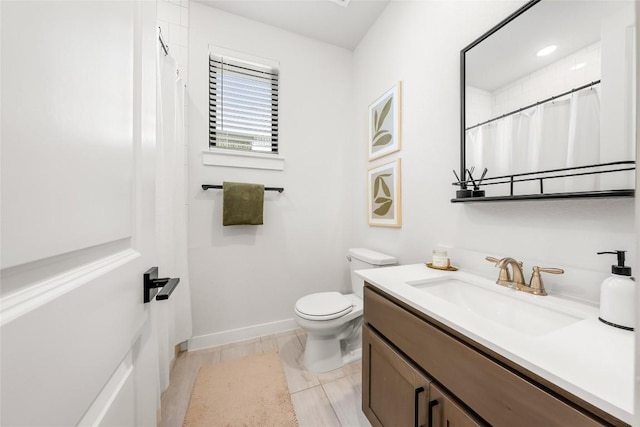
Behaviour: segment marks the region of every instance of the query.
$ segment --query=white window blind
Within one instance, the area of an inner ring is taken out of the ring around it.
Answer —
[[[209,57],[209,113],[210,147],[278,154],[278,90],[279,72],[275,68],[241,61],[211,53]]]

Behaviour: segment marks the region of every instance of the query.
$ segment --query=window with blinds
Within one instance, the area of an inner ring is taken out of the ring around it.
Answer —
[[[210,147],[266,153],[278,154],[278,90],[279,72],[274,68],[241,61],[226,57],[209,54],[209,129]]]

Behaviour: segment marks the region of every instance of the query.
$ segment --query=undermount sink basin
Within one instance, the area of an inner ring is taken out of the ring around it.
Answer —
[[[584,319],[578,315],[570,314],[563,312],[538,304],[534,301],[529,302],[519,298],[510,296],[504,292],[518,292],[497,286],[495,291],[482,286],[473,284],[454,278],[441,279],[409,283],[408,284],[432,296],[448,302],[466,311],[498,323],[513,330],[530,335],[539,336],[552,332]],[[525,295],[531,298],[547,298],[537,296]]]

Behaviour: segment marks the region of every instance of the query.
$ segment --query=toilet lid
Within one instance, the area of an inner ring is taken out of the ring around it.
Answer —
[[[341,317],[347,314],[353,310],[353,306],[351,300],[338,292],[325,292],[307,295],[301,298],[297,301],[295,308],[296,312],[300,317],[311,320],[329,320]]]

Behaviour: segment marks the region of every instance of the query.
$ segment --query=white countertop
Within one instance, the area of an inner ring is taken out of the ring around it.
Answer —
[[[535,296],[496,285],[494,281],[460,271],[450,272],[431,269],[422,264],[414,264],[357,271],[357,274],[373,285],[438,321],[467,336],[471,339],[629,424],[633,422],[634,370],[634,333],[606,325],[598,320],[598,308],[553,296]],[[530,301],[565,312],[580,312],[584,319],[546,334],[537,336],[521,333],[420,290],[406,283],[450,276],[469,281],[482,287],[520,299]]]

